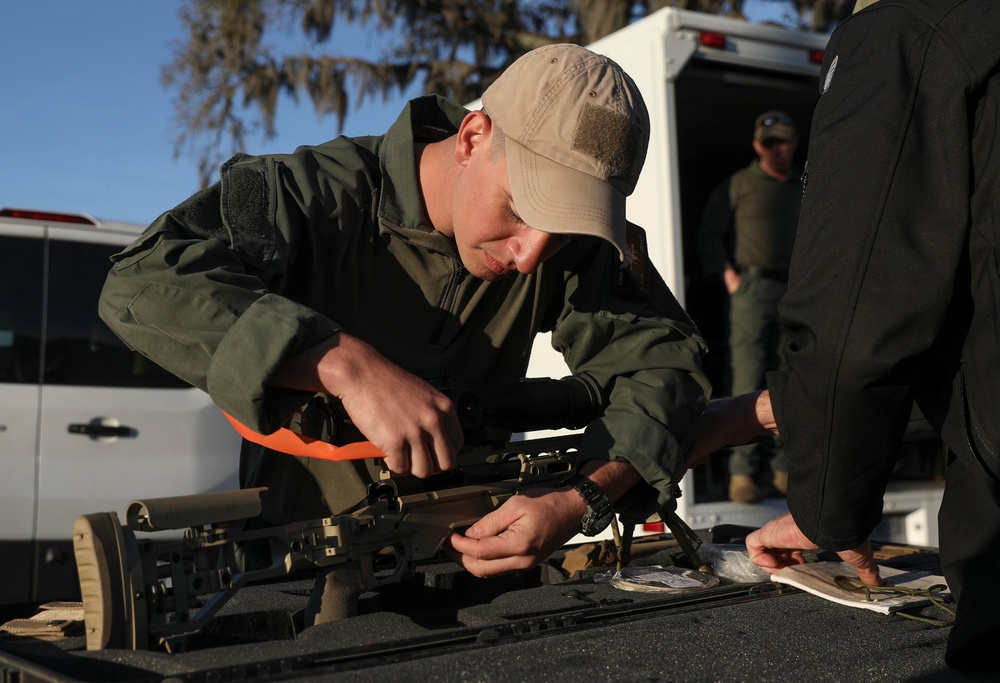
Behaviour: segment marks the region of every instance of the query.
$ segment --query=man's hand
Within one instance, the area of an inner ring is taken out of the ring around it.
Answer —
[[[738,271],[733,268],[727,268],[723,273],[723,281],[728,294],[732,295],[739,289],[742,279]]]
[[[484,577],[535,566],[581,531],[580,524],[587,507],[581,495],[570,486],[557,489],[537,488],[511,497],[495,511],[485,516],[466,531],[465,535],[454,533],[450,536],[447,551],[455,562],[477,576]],[[628,462],[589,460],[579,469],[580,473],[593,481],[613,503],[642,479]]]
[[[532,489],[511,497],[495,511],[485,516],[463,534],[451,533],[446,550],[455,562],[476,576],[483,577],[534,567],[554,552],[580,531],[580,521],[586,511],[586,506],[581,497],[574,489],[568,487],[561,489]]]
[[[420,478],[455,467],[458,451],[464,443],[464,435],[452,401],[425,381],[404,370],[381,355],[371,346],[344,333],[339,333],[326,342],[287,360],[271,380],[278,386],[326,392],[339,398],[355,426],[380,450],[386,454],[385,465],[396,474],[410,472]]]
[[[456,455],[465,439],[452,401],[425,381],[399,368],[370,348],[363,363],[366,372],[357,381],[340,383],[336,388],[336,394],[354,423],[371,442],[386,454],[385,465],[392,471],[398,473],[410,472],[420,478],[455,467],[457,463]]]
[[[746,543],[750,558],[756,564],[769,573],[773,573],[787,566],[804,563],[803,551],[819,549],[801,531],[789,513],[768,522],[764,527],[747,536]],[[857,548],[836,553],[841,559],[856,569],[862,582],[869,585],[881,585],[882,583],[870,544],[867,541]]]
[[[719,399],[711,400],[702,417],[695,443],[688,453],[685,469],[691,469],[706,462],[712,454],[725,447],[745,444],[761,436],[778,434],[777,426],[774,419],[770,400],[769,391],[760,392]]]

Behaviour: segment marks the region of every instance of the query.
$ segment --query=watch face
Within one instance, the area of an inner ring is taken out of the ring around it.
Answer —
[[[609,525],[614,513],[608,501],[607,506],[607,511],[599,517],[595,518],[595,512],[589,509],[584,515],[581,521],[581,530],[584,535],[593,536],[605,530]]]

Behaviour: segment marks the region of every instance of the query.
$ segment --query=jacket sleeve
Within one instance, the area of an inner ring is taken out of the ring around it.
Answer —
[[[292,265],[323,246],[314,243],[305,228],[304,207],[309,203],[308,188],[282,192],[283,175],[289,173],[276,159],[238,156],[222,167],[220,182],[160,216],[137,241],[115,257],[100,300],[100,316],[127,344],[183,379],[209,393],[217,405],[248,426],[265,434],[275,430],[306,397],[303,393],[267,387],[266,382],[284,358],[319,343],[340,329],[335,322],[282,294]],[[337,217],[349,210],[340,197],[324,197],[326,215]]]
[[[605,387],[610,404],[602,418],[590,424],[585,431],[581,449],[585,458],[603,458],[629,461],[657,492],[660,506],[673,501],[685,454],[693,441],[698,421],[710,395],[710,384],[700,365],[705,347],[693,324],[662,280],[645,253],[645,237],[640,228],[629,225],[630,254],[625,265],[619,263],[617,252],[603,243],[588,267],[573,273],[567,284],[566,302],[553,332],[553,346],[562,353],[573,373],[588,372]]]
[[[734,214],[730,199],[730,185],[732,181],[730,177],[714,189],[710,195],[702,214],[698,229],[698,251],[702,267],[702,271],[705,276],[721,276],[727,267],[732,266],[731,245]]]
[[[778,310],[793,337],[786,350],[787,374],[769,378],[790,463],[788,506],[801,530],[820,547],[838,551],[859,545],[880,522],[884,494],[910,413],[915,385],[924,371],[933,345],[941,335],[952,298],[969,219],[969,146],[968,77],[944,41],[935,40],[933,29],[908,11],[888,3],[881,3],[847,20],[829,42],[821,82],[825,87],[814,116],[803,208],[794,250],[789,289]]]

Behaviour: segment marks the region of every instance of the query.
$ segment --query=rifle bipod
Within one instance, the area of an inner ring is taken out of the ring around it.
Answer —
[[[659,511],[659,516],[684,553],[692,569],[709,574],[715,574],[710,565],[702,560],[697,551],[702,542],[695,532],[678,516],[671,506],[666,506]],[[623,516],[619,519],[612,519],[611,526],[616,553],[616,570],[620,572],[624,566],[630,565],[634,530],[639,522],[634,518]]]

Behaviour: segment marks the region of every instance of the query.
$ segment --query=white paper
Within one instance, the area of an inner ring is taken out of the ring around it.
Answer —
[[[871,587],[871,602],[867,601],[864,591],[850,592],[837,587],[834,579],[838,576],[845,576],[857,580],[857,572],[847,563],[834,561],[824,561],[789,566],[770,576],[772,581],[794,586],[819,597],[844,605],[866,609],[887,614],[906,608],[922,606],[931,602],[926,595],[901,595],[878,591],[878,587]],[[901,586],[922,591],[936,584],[947,585],[944,577],[897,569],[879,565],[879,572],[886,586]],[[942,596],[950,595],[946,589],[938,593]]]

